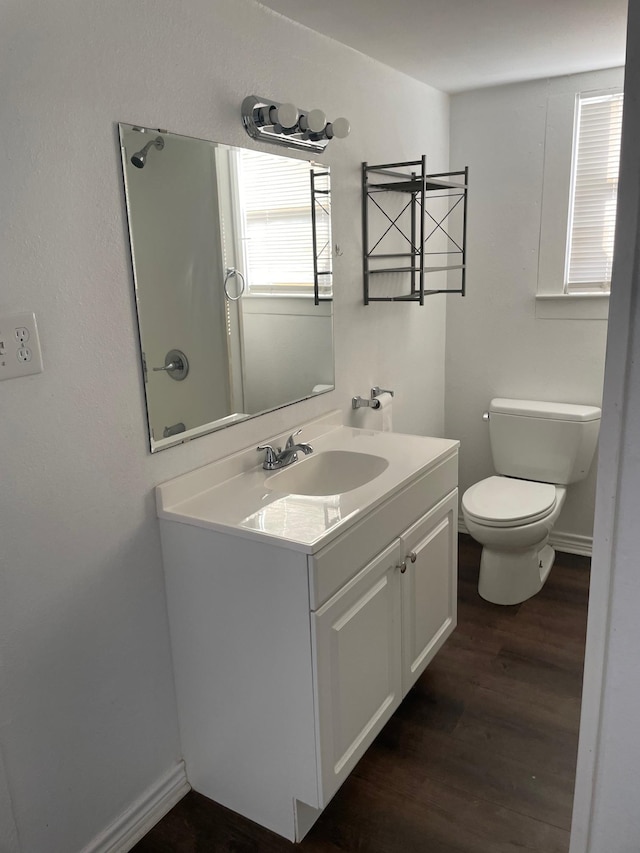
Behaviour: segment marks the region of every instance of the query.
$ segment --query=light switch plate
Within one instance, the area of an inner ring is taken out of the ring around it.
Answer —
[[[13,315],[0,315],[0,380],[8,379],[42,372],[43,368],[41,352],[35,313],[21,313]]]

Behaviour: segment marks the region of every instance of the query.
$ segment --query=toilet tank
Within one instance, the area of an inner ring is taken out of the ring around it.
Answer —
[[[489,423],[491,446],[495,470],[499,474],[530,480],[565,485],[584,479],[588,474],[594,455],[599,431],[601,412],[599,407],[538,401],[497,398],[491,401],[489,412]]]

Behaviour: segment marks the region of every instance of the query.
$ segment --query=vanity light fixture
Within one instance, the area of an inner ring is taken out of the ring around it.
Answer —
[[[318,109],[310,110],[301,109],[290,103],[282,104],[272,100],[250,95],[242,101],[242,121],[247,132],[252,138],[270,142],[287,147],[313,151],[317,153],[322,153],[332,138],[345,138],[350,133],[350,124],[346,118],[338,118],[333,121],[327,121],[325,113]]]

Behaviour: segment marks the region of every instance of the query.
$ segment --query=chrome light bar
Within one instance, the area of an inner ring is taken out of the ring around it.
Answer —
[[[328,122],[323,111],[316,109],[308,111],[289,103],[282,103],[250,94],[242,101],[242,121],[247,132],[252,138],[287,147],[322,153],[332,138],[344,138],[350,133],[350,126],[347,119],[341,118]]]

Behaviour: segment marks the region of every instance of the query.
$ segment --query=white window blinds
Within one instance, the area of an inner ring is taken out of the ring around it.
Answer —
[[[309,162],[244,150],[238,156],[238,173],[242,235],[248,290],[255,294],[298,294],[313,295],[314,277],[310,166]],[[328,215],[317,216],[316,230],[318,246],[330,245],[330,227]],[[330,276],[319,276],[320,294],[331,290]]]
[[[569,220],[567,261],[565,277],[565,292],[609,292],[613,255],[623,104],[622,93],[595,96],[579,96],[575,127],[572,178],[572,190]]]

